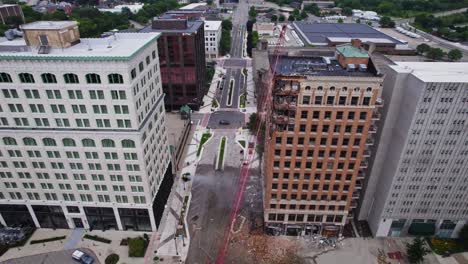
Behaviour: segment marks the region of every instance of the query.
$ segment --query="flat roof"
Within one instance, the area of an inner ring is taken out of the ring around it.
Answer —
[[[419,79],[425,82],[439,82],[444,83],[448,82],[461,83],[468,83],[468,62],[394,62],[397,64],[388,66],[396,71],[402,73],[410,73]]]
[[[348,71],[344,68],[339,65],[338,61],[334,58],[326,58],[330,61],[328,64],[323,57],[309,56],[305,57],[301,56],[281,56],[278,61],[276,68],[276,72],[278,75],[289,76],[338,76],[361,77],[377,77],[375,74],[367,69],[367,71],[362,72],[358,70],[354,71]]]
[[[102,38],[84,38],[80,39],[80,43],[74,45],[68,48],[51,48],[49,54],[39,54],[37,48],[27,46],[24,39],[20,38],[10,41],[4,38],[0,40],[0,59],[44,59],[67,60],[81,59],[86,60],[129,60],[143,48],[157,40],[160,35],[159,33],[115,33],[115,35]]]
[[[207,30],[217,30],[221,27],[222,21],[211,21],[205,20],[204,23],[204,29]]]
[[[336,50],[344,56],[350,58],[369,58],[367,51],[361,49],[353,46],[350,44],[346,44],[344,45],[338,46],[337,45]]]
[[[187,28],[183,29],[154,29],[153,30],[152,25],[147,26],[139,31],[139,32],[146,33],[151,32],[170,33],[196,33],[199,27],[203,25],[203,21],[187,21]],[[172,18],[169,19],[163,18],[163,20],[171,20]],[[172,19],[175,20],[179,20],[177,19]],[[160,18],[156,18],[154,19],[158,19]]]
[[[189,10],[204,6],[208,5],[206,4],[208,3],[192,3],[183,7],[179,8],[181,10]]]
[[[65,28],[72,26],[77,26],[77,22],[75,21],[35,21],[37,22],[28,23],[20,26],[21,29],[32,30],[55,30]]]
[[[364,39],[372,43],[374,39],[379,42],[375,43],[381,43],[383,38],[395,44],[404,44],[398,40],[379,31],[368,25],[355,23],[324,23],[298,22],[292,23],[300,35],[308,44],[317,45],[328,45],[328,38],[347,38],[351,39],[353,38]]]

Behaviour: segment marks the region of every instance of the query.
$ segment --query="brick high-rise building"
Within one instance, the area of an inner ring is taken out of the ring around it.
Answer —
[[[205,70],[206,64],[205,59],[204,28],[203,21],[189,21],[185,19],[161,18],[154,18],[152,25],[142,30],[141,32],[158,32],[163,33],[158,40],[158,46],[163,90],[165,94],[165,104],[167,109],[172,110],[178,110],[181,106],[186,105],[190,106],[193,110],[198,110],[203,101],[205,80]]]
[[[368,164],[366,158],[370,156],[369,146],[373,143],[373,135],[377,128],[378,112],[380,104],[381,85],[383,80],[366,52],[360,48],[358,40],[352,43],[338,46],[334,57],[325,57],[306,55],[283,55],[279,58],[272,96],[272,106],[269,110],[265,146],[265,167],[264,218],[268,232],[292,235],[318,233],[326,235],[337,235],[349,220],[357,203]]]

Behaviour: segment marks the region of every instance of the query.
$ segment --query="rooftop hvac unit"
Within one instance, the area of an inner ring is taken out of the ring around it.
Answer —
[[[356,68],[354,64],[347,64],[347,71],[352,72],[356,70]]]
[[[367,65],[365,64],[359,64],[359,71],[362,72],[366,72],[367,70]]]

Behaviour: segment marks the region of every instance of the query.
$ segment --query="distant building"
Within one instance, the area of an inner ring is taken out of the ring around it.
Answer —
[[[279,32],[281,29],[281,27],[279,27],[279,31],[277,28],[274,23],[262,23],[258,22],[253,25],[253,31],[257,31],[259,36],[262,37],[273,37],[275,33],[275,29],[277,30],[276,34],[279,34]]]
[[[203,101],[205,82],[205,69],[206,65],[205,52],[205,38],[203,21],[189,21],[185,19],[161,18],[154,18],[151,25],[141,30],[141,32],[158,32],[163,33],[158,40],[159,59],[160,61],[162,84],[165,95],[165,104],[167,108],[172,111],[178,111],[183,105],[187,105],[194,110],[198,110]]]
[[[218,58],[219,52],[219,45],[221,37],[222,27],[221,28],[222,21],[204,21],[205,46],[205,53],[207,61],[211,61],[217,58]]]
[[[371,53],[375,51],[387,54],[415,54],[414,50],[408,47],[408,45],[384,33],[379,31],[368,25],[355,23],[314,23],[297,21],[292,24],[295,30],[303,41],[308,45],[319,46],[328,46],[332,47],[346,43],[350,43],[352,39],[360,39],[366,49]]]
[[[128,8],[130,11],[131,12],[135,14],[143,8],[144,4],[140,3],[134,3],[136,4],[126,5],[116,5],[115,7],[111,8],[99,8],[98,10],[102,12],[121,13],[123,8]]]
[[[206,5],[208,4],[206,3],[193,3],[189,4],[178,9],[181,10],[204,10],[210,7]]]
[[[9,41],[0,39],[0,98],[2,109],[0,113],[0,179],[0,224],[7,226],[32,226],[44,228],[73,228],[157,231],[173,182],[171,157],[169,149],[157,46],[158,33],[116,33],[110,37],[84,39],[80,37],[78,25],[76,21],[39,21],[20,26],[25,36]]]
[[[372,143],[374,134],[377,130],[376,122],[380,105],[381,85],[384,77],[378,72],[366,51],[361,48],[358,39],[351,44],[338,45],[336,56],[324,57],[322,53],[316,54],[310,49],[300,53],[293,50],[279,57],[276,67],[276,76],[273,80],[273,90],[271,96],[271,105],[267,112],[265,151],[265,166],[264,219],[267,232],[274,234],[338,236],[342,231],[344,225],[352,220],[362,188],[370,155],[369,147]],[[263,98],[266,92],[260,91],[259,98]]]
[[[425,236],[456,237],[459,231],[468,221],[468,67],[468,63],[422,62],[398,62],[387,67],[382,96],[385,103],[383,110],[383,124],[377,135],[375,158],[369,168],[369,177],[365,184],[366,190],[360,205],[359,220],[367,220],[374,236]]]
[[[304,10],[305,7],[312,4],[316,4],[320,11],[320,14],[323,15],[330,15],[328,14],[341,15],[342,13],[342,8],[338,7],[335,7],[335,5],[334,1],[303,1],[301,6],[301,10]]]
[[[0,5],[0,19],[3,24],[5,24],[6,19],[9,17],[15,17],[13,16],[20,17],[24,22],[24,16],[21,7],[18,5],[13,5],[7,4],[5,5]]]

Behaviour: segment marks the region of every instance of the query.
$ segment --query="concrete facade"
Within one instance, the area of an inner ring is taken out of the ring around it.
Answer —
[[[0,132],[0,212],[3,225],[33,224],[37,227],[64,228],[103,228],[155,230],[158,222],[153,211],[155,207],[163,208],[164,204],[155,205],[154,201],[167,177],[171,162],[165,122],[164,97],[162,90],[157,45],[158,33],[130,34],[118,33],[106,39],[91,41],[92,50],[85,44],[77,44],[69,48],[51,49],[48,54],[39,54],[33,46],[30,51],[16,52],[0,52],[0,87],[1,91]]]
[[[222,21],[204,21],[205,46],[205,52],[206,60],[209,61],[213,61],[213,60],[218,58],[219,56],[219,45],[221,37],[222,28],[221,25]]]
[[[427,223],[434,225],[436,235],[444,237],[455,237],[468,218],[467,190],[468,186],[468,147],[466,123],[468,111],[468,80],[466,76],[467,63],[433,63],[423,62],[421,63],[398,63],[389,67],[388,75],[385,80],[382,96],[385,102],[383,114],[384,124],[378,135],[377,150],[366,186],[366,192],[361,203],[359,219],[366,220],[375,236],[406,236],[412,224]]]

